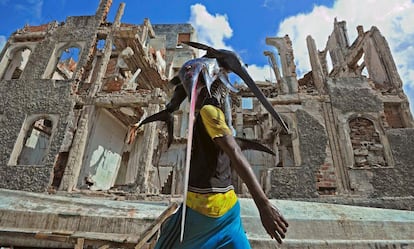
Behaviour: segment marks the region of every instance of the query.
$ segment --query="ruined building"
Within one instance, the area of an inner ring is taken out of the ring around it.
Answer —
[[[69,17],[62,23],[52,22],[39,26],[25,26],[11,35],[0,55],[0,183],[2,201],[34,198],[39,192],[45,202],[50,198],[71,202],[85,196],[98,198],[95,204],[111,199],[117,200],[119,211],[131,205],[121,200],[163,201],[180,197],[187,131],[186,103],[176,115],[173,145],[167,150],[166,129],[162,123],[152,123],[140,129],[134,142],[129,144],[128,132],[132,125],[144,118],[163,109],[173,90],[168,83],[185,61],[198,57],[198,51],[182,44],[181,41],[197,41],[197,35],[190,24],[174,24],[156,25],[145,19],[142,24],[127,24],[121,22],[124,5],[120,6],[114,21],[110,22],[106,19],[112,0],[102,0],[94,16]],[[288,36],[267,38],[266,43],[279,53],[264,51],[271,61],[276,82],[256,82],[289,126],[291,134],[279,134],[280,129],[249,91],[241,86],[240,93],[232,96],[234,112],[233,123],[238,136],[261,141],[276,152],[276,157],[254,151],[244,152],[269,198],[302,201],[323,202],[411,210],[414,205],[414,123],[398,72],[386,40],[375,26],[366,31],[357,26],[358,36],[351,44],[348,39],[345,21],[335,21],[325,48],[317,48],[311,36],[306,39],[312,69],[299,80],[296,74],[292,45]],[[108,236],[91,239],[91,235],[59,234],[67,241],[58,240],[51,233],[39,234],[35,222],[25,223],[36,215],[35,211],[0,210],[0,246],[9,243],[37,247],[64,247],[74,240],[78,247],[87,241],[94,241],[99,247]],[[102,231],[97,228],[70,228],[68,214],[47,216],[54,226],[45,223],[42,229],[77,230],[115,234],[142,233],[150,222],[110,218],[88,218],[88,224],[124,224],[122,232]],[[23,239],[21,243],[13,239],[23,234],[55,241],[38,243]],[[235,175],[236,191],[243,197],[250,196],[241,182]],[[149,206],[156,218],[167,206]],[[126,241],[114,236],[111,243]],[[129,219],[142,219],[133,214],[128,213]],[[50,204],[46,211],[53,213],[54,206]]]

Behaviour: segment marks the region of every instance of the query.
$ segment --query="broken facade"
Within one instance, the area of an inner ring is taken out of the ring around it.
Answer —
[[[151,123],[140,129],[134,143],[128,145],[127,136],[131,125],[163,108],[171,93],[168,83],[185,61],[197,57],[195,49],[180,45],[181,41],[198,40],[194,29],[188,24],[154,25],[147,19],[140,25],[121,23],[124,5],[120,6],[113,24],[105,19],[112,1],[102,0],[95,16],[68,17],[64,23],[53,22],[39,26],[27,26],[15,32],[10,38],[0,56],[0,133],[2,138],[0,156],[0,188],[37,192],[108,191],[147,195],[179,195],[181,191],[187,129],[186,103],[176,114],[173,145],[167,151],[165,127],[160,123]],[[259,180],[270,198],[300,199],[405,208],[412,206],[414,157],[410,150],[413,146],[414,124],[396,67],[386,41],[375,26],[368,31],[358,26],[359,35],[351,45],[348,40],[345,23],[334,20],[334,29],[322,51],[318,50],[311,36],[306,39],[312,70],[297,80],[293,49],[289,37],[268,37],[265,42],[279,52],[280,68],[273,52],[267,50],[264,55],[270,57],[277,82],[256,82],[290,127],[291,134],[280,134],[280,129],[246,88],[232,98],[234,104],[233,123],[238,136],[262,141],[276,152],[276,157],[253,151],[245,152]],[[235,184],[238,194],[248,195],[241,181],[235,176]],[[241,104],[250,101],[252,106],[246,107]]]
[[[195,51],[188,48],[177,48],[181,39],[194,39],[194,30],[189,24],[167,25],[153,25],[146,19],[142,25],[125,24],[120,22],[124,6],[120,6],[114,23],[106,22],[106,16],[112,1],[102,1],[95,16],[70,17],[63,23],[52,22],[41,26],[27,26],[17,31],[11,36],[2,53],[0,67],[2,78],[1,96],[2,148],[1,174],[3,188],[39,192],[43,192],[47,189],[70,191],[77,189],[107,190],[116,185],[130,185],[130,189],[137,190],[142,193],[157,192],[156,187],[151,187],[156,174],[152,163],[153,155],[158,145],[158,133],[157,124],[149,125],[147,129],[139,132],[136,143],[130,145],[125,142],[129,126],[140,120],[143,116],[151,114],[159,110],[165,102],[168,90],[168,73],[180,68],[182,62],[195,57]]]
[[[285,76],[279,85],[283,89],[288,89],[290,94],[281,94],[273,100],[275,108],[282,112],[293,131],[291,137],[293,153],[297,167],[278,167],[271,169],[269,193],[272,197],[283,196],[287,198],[298,197],[364,205],[409,208],[413,202],[408,199],[413,195],[412,178],[412,157],[408,148],[412,147],[413,119],[409,109],[408,101],[402,89],[402,82],[399,76],[387,42],[375,26],[365,33],[362,27],[357,27],[359,35],[351,45],[348,40],[346,23],[335,20],[334,29],[322,51],[318,50],[311,36],[307,37],[307,43],[312,70],[297,81],[289,66],[294,64],[283,60],[294,60],[288,49],[284,49],[286,56],[281,56],[282,71]],[[277,46],[279,52],[284,50],[282,45],[289,48],[290,42],[287,36],[283,38],[268,38],[266,43]],[[387,203],[384,199],[390,198],[391,202]]]

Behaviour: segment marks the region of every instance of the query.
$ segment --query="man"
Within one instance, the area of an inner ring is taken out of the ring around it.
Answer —
[[[137,126],[157,120],[162,120],[167,122],[169,133],[169,145],[172,140],[172,112],[177,110],[184,99],[188,97],[190,101],[190,117],[195,108],[197,114],[193,125],[191,117],[189,126],[191,131],[188,139],[191,145],[191,155],[189,172],[188,191],[185,195],[186,199],[185,228],[182,242],[180,238],[181,222],[183,210],[183,206],[163,225],[160,237],[155,247],[157,249],[232,249],[240,249],[251,248],[242,225],[240,214],[240,206],[231,181],[232,167],[245,183],[248,188],[259,211],[262,224],[268,234],[280,243],[285,236],[288,224],[276,207],[272,205],[265,195],[239,145],[233,135],[230,119],[228,101],[228,89],[234,90],[227,78],[227,72],[236,71],[245,81],[273,116],[278,115],[271,106],[246,72],[238,58],[233,52],[225,50],[216,50],[199,43],[190,43],[203,49],[208,48],[207,58],[201,58],[190,60],[183,65],[177,77],[170,82],[176,85],[174,94],[166,109],[149,117]]]
[[[179,248],[183,249],[190,248],[203,248],[207,249],[220,248],[250,248],[241,220],[239,203],[231,182],[231,168],[232,166],[246,184],[252,196],[259,211],[262,223],[268,234],[280,243],[285,236],[288,224],[281,214],[270,202],[265,195],[248,162],[232,134],[231,130],[226,123],[224,114],[220,107],[218,96],[206,98],[195,121],[193,144],[187,198],[187,212],[184,239],[181,243],[179,237],[181,209],[166,223],[161,232],[161,236],[155,248]],[[199,95],[200,100],[204,99]]]

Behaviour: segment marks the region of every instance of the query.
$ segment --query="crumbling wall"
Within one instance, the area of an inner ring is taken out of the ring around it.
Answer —
[[[97,29],[101,20],[96,16],[88,17],[69,17],[64,24],[51,23],[45,31],[48,33],[37,38],[24,71],[19,80],[0,80],[0,98],[3,103],[0,107],[0,112],[3,116],[0,126],[0,133],[2,138],[0,142],[0,187],[5,188],[40,192],[45,191],[52,180],[53,174],[53,166],[60,149],[68,123],[68,117],[72,115],[75,100],[72,95],[77,83],[76,79],[82,72],[81,66],[85,64],[88,59],[89,47],[93,45],[96,37]],[[27,116],[40,115],[57,115],[58,120],[52,135],[48,151],[42,165],[16,165],[10,162],[11,153],[21,145],[15,143]],[[45,72],[48,66],[55,67],[51,63],[56,55],[57,48],[76,43],[82,45],[78,63],[77,74],[70,80],[55,80],[45,79]],[[27,43],[26,39],[30,39],[33,35],[29,29],[18,30],[10,39],[8,43],[17,46]]]
[[[312,70],[299,80],[298,110],[294,113],[297,117],[297,129],[299,133],[300,152],[302,161],[300,167],[289,168],[285,167],[272,169],[270,196],[277,198],[303,198],[307,199],[324,195],[325,200],[347,203],[355,202],[364,205],[371,202],[378,206],[379,201],[369,201],[373,198],[394,198],[398,204],[393,205],[384,199],[382,203],[388,206],[404,208],[411,200],[403,201],[399,199],[412,195],[413,184],[410,184],[408,179],[412,179],[412,157],[407,148],[412,148],[410,137],[413,120],[408,108],[407,99],[403,92],[401,82],[387,42],[375,26],[365,33],[362,26],[357,27],[358,36],[353,43],[349,43],[345,21],[338,22],[335,18],[333,32],[329,37],[324,49],[318,50],[312,37],[308,36],[307,41]],[[286,96],[276,96],[272,103],[281,103]],[[357,196],[362,199],[345,201],[347,195]],[[283,41],[283,38],[267,38],[267,41]],[[329,58],[333,65],[328,65]],[[282,50],[279,44],[278,49]]]
[[[392,196],[410,197],[414,196],[414,186],[413,182],[414,176],[414,155],[413,151],[414,145],[414,129],[392,129],[385,132],[390,145],[395,165],[392,167],[383,169],[379,168],[372,169],[373,175],[371,181],[374,190],[370,197],[376,198],[381,197],[394,197]]]
[[[4,110],[0,110],[5,116],[0,126],[0,132],[1,136],[0,145],[2,149],[0,153],[0,188],[19,189],[38,191],[44,191],[49,183],[55,158],[58,152],[65,133],[66,125],[66,119],[71,110],[73,103],[69,98],[71,89],[71,85],[69,81],[52,82],[48,80],[12,80],[7,82],[0,82],[0,97],[7,105],[2,106]],[[43,165],[8,165],[9,161],[11,155],[22,126],[27,116],[40,113],[49,114],[58,114],[60,118],[54,132],[46,158]]]
[[[367,80],[361,77],[348,77],[346,78],[335,78],[327,81],[327,85],[329,93],[331,100],[332,106],[338,110],[343,114],[350,112],[356,113],[369,112],[379,113],[382,109],[382,101],[378,96],[369,86]]]
[[[160,36],[165,36],[166,44],[165,43],[166,55],[166,61],[167,77],[172,78],[175,74],[178,69],[188,60],[193,58],[196,56],[193,48],[186,47],[186,45],[179,44],[180,34],[185,35],[184,39],[189,39],[188,41],[197,40],[196,34],[194,28],[189,24],[154,24],[153,27],[155,33]]]
[[[300,143],[300,148],[302,163],[299,167],[289,167],[277,168],[272,171],[271,180],[271,191],[267,194],[272,198],[313,198],[318,197],[316,185],[316,174],[320,166],[324,164],[326,157],[327,136],[324,128],[318,120],[304,110],[297,110],[295,114],[297,118],[298,125],[298,132]]]

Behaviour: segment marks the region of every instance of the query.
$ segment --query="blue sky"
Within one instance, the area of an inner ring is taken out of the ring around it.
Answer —
[[[200,41],[218,48],[227,48],[236,51],[249,66],[249,70],[255,80],[274,79],[268,63],[267,57],[263,56],[263,51],[274,49],[265,44],[265,37],[280,37],[288,34],[293,43],[294,55],[299,77],[310,70],[309,60],[306,45],[306,36],[311,35],[315,40],[319,51],[324,48],[328,37],[332,30],[335,16],[339,21],[346,21],[350,42],[355,41],[357,25],[362,25],[366,31],[376,25],[387,40],[389,44],[400,75],[403,81],[405,93],[410,99],[412,114],[414,111],[414,0],[255,0],[227,0],[223,1],[213,0],[156,0],[148,1],[124,0],[126,6],[122,22],[137,24],[141,24],[144,18],[149,18],[152,24],[179,23],[190,23],[196,28]],[[0,0],[0,15],[2,19],[0,26],[0,50],[3,46],[12,32],[26,24],[33,25],[43,24],[54,20],[65,21],[66,16],[93,15],[100,0]],[[121,0],[114,0],[107,20],[112,21]]]

